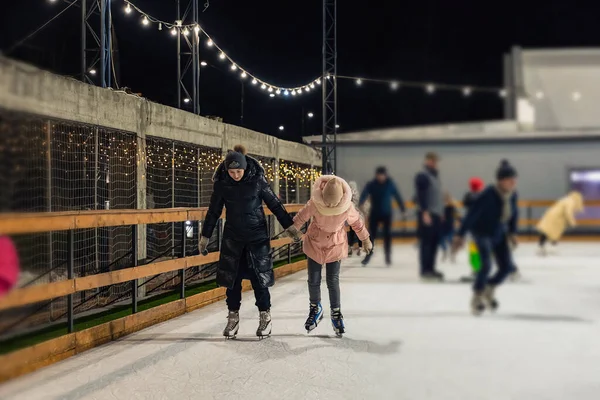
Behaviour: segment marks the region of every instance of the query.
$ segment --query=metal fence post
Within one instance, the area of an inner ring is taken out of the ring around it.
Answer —
[[[132,251],[133,267],[138,267],[138,232],[137,225],[132,225]],[[131,283],[132,297],[132,313],[138,313],[138,279],[134,279]]]
[[[74,279],[74,230],[69,230],[68,237],[68,266],[67,275],[68,279]],[[68,329],[68,333],[72,333],[74,330],[74,317],[73,298],[73,294],[69,294],[67,297],[67,315]]]
[[[181,226],[182,227],[181,232],[182,237],[181,248],[181,257],[184,258],[186,257],[186,221],[182,221]],[[180,282],[180,299],[185,299],[185,273],[186,269],[182,268],[179,272]]]
[[[290,264],[291,264],[291,244],[292,243],[288,244],[287,253],[287,263]]]

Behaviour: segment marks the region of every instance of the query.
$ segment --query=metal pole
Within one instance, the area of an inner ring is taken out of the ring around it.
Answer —
[[[112,59],[112,20],[111,5],[110,0],[106,0],[107,14],[106,28],[107,40],[107,69],[108,67],[107,83],[106,87],[112,87],[112,64],[113,66]]]
[[[138,232],[137,225],[132,225],[132,252],[133,266],[134,268],[138,266],[138,258],[139,258],[137,245],[138,239]],[[134,314],[138,312],[138,279],[134,279],[131,283],[132,299],[132,313]]]
[[[46,161],[47,165],[47,194],[46,192],[48,202],[47,211],[50,212],[52,211],[52,146],[51,142],[52,138],[52,124],[49,120],[46,125],[46,145],[47,157]],[[52,271],[54,258],[53,255],[53,233],[48,231],[48,241],[49,267]],[[52,301],[50,304],[50,313],[52,316],[53,307],[54,303]]]
[[[181,224],[182,227],[181,232],[182,236],[181,249],[181,257],[185,259],[186,253],[186,221],[182,221]],[[184,299],[185,297],[185,268],[183,268],[179,271],[180,285],[180,299]]]
[[[172,196],[171,207],[175,209],[175,152],[175,144],[173,141],[172,146],[172,177],[171,198]],[[172,226],[172,233],[171,231],[172,237],[172,256],[174,259],[175,255],[175,224],[173,221]]]
[[[177,29],[177,91],[178,101],[177,99],[178,108],[181,108],[181,100],[182,102],[181,95],[181,32]],[[180,8],[180,0],[176,0],[177,8],[177,21],[181,21]]]
[[[94,210],[98,210],[98,191],[99,169],[99,136],[98,127],[96,127],[94,135],[95,145],[95,156],[94,179]],[[99,241],[98,239],[99,229],[94,227],[95,231],[95,264],[96,262],[95,269],[96,273],[99,272]]]
[[[69,280],[74,278],[74,230],[69,230],[68,237],[68,268],[67,272]],[[72,333],[74,330],[74,317],[73,298],[73,294],[69,294],[67,297],[67,315],[68,329],[68,333]]]
[[[106,88],[106,83],[105,79],[106,75],[106,57],[107,55],[105,50],[106,48],[106,28],[105,24],[106,18],[106,2],[109,0],[100,0],[101,25],[100,40],[101,40],[100,47],[100,58],[101,86]]]
[[[87,40],[86,36],[87,30],[86,24],[87,16],[87,0],[81,0],[81,61],[81,78],[82,82],[86,82],[87,63],[86,54]]]

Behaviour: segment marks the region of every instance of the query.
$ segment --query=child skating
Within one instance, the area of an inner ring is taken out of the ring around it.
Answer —
[[[517,220],[517,207],[515,190],[517,174],[516,169],[504,160],[496,171],[496,184],[488,187],[483,191],[472,205],[463,221],[453,244],[453,250],[456,251],[464,245],[464,238],[467,232],[471,233],[478,249],[481,262],[481,267],[476,277],[473,287],[474,294],[471,303],[471,308],[474,315],[480,315],[486,307],[493,311],[497,309],[499,304],[495,297],[496,288],[501,285],[513,268],[513,261],[509,241],[514,243],[515,239],[511,233],[515,231]],[[497,262],[497,272],[490,278],[492,254]]]
[[[335,332],[339,337],[346,331],[341,310],[339,277],[341,260],[348,257],[348,245],[345,227],[346,220],[362,242],[363,249],[369,255],[373,247],[361,216],[352,203],[352,192],[347,182],[338,177],[329,175],[320,177],[315,183],[312,190],[311,198],[303,209],[295,216],[293,228],[297,231],[307,222],[311,221],[308,229],[303,238],[303,250],[308,258],[308,285],[310,301],[309,315],[305,324],[305,329],[309,332],[316,328],[323,317],[323,308],[321,304],[321,280],[323,263],[326,265],[326,280],[329,293],[331,312],[331,321]]]
[[[485,187],[484,181],[478,177],[471,177],[469,181],[469,191],[464,194],[463,201],[463,207],[466,214]],[[474,281],[481,267],[481,262],[476,244],[471,238],[467,244],[468,250],[469,261],[471,268],[471,274],[467,276],[462,277],[460,281],[466,282],[470,282]]]

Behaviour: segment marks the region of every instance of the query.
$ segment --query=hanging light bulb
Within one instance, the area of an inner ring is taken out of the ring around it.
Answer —
[[[285,90],[283,94],[286,96],[290,95],[289,94],[289,91],[287,90]]]
[[[162,31],[162,23],[159,23],[158,29],[160,30],[158,31]]]
[[[252,82],[253,85],[255,85],[259,82],[255,79],[253,79]]]
[[[208,65],[207,62],[203,61],[200,62],[201,66],[207,66]]]
[[[462,91],[463,95],[466,97],[470,96],[472,92],[472,88],[470,87],[464,87]]]
[[[171,35],[173,36],[177,35],[177,29],[178,28],[174,27],[170,30]]]
[[[310,87],[308,86],[304,88],[306,89],[305,90],[306,92],[310,92]]]
[[[226,57],[226,56],[224,52],[221,52],[219,56],[220,59],[224,60]]]
[[[245,78],[247,77],[247,73],[244,71],[243,71],[240,76],[242,77],[240,78]]]
[[[315,87],[314,83],[311,83],[310,86],[311,89],[314,89]]]
[[[146,26],[149,24],[149,20],[148,20],[147,16],[144,15],[144,17],[142,21],[142,24]]]
[[[506,89],[502,89],[498,92],[499,94],[499,96],[503,98],[507,96],[507,91]]]
[[[433,94],[435,91],[436,90],[435,85],[431,84],[429,84],[426,86],[426,90],[428,94]]]
[[[269,87],[268,90],[268,92],[273,92],[273,88],[271,87]]]
[[[184,36],[188,36],[189,34],[189,30],[186,28],[188,27],[184,28],[183,33]]]
[[[129,3],[128,2],[125,8],[125,12],[126,14],[130,14],[132,11],[132,9]]]
[[[356,81],[356,85],[358,86],[362,85],[362,79],[358,78]],[[329,76],[327,76],[327,79],[329,79]]]
[[[209,39],[206,44],[207,44],[208,47],[212,47],[214,45],[213,41]]]
[[[276,93],[277,95],[281,94],[281,90],[279,89],[277,89]]]
[[[318,85],[321,85],[321,79],[317,79],[317,81],[316,81]]]
[[[296,96],[296,91],[294,90],[292,90],[291,93],[292,96]]]
[[[199,33],[201,28],[200,27],[199,25],[195,25],[194,30],[197,35]]]
[[[237,70],[237,66],[234,64],[232,64],[230,68],[232,71],[233,71]]]
[[[261,85],[261,89],[265,90],[266,89],[266,85],[264,83]]]
[[[398,89],[399,87],[399,83],[395,81],[392,81],[390,84],[390,86],[391,90],[395,90],[394,91]]]

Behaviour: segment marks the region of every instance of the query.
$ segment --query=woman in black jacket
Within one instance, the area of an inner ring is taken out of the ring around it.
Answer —
[[[213,176],[213,191],[203,227],[200,248],[201,253],[204,253],[225,205],[226,216],[216,280],[218,285],[226,287],[227,304],[229,310],[228,323],[222,335],[235,338],[239,327],[239,311],[241,303],[242,280],[247,278],[251,281],[260,315],[260,321],[257,334],[260,338],[271,334],[270,298],[269,287],[274,284],[274,277],[269,232],[266,218],[262,205],[263,201],[276,217],[282,226],[295,236],[299,235],[298,231],[293,229],[293,220],[271,188],[264,175],[264,170],[257,160],[246,155],[245,147],[239,145],[228,153],[223,163],[218,167]]]

